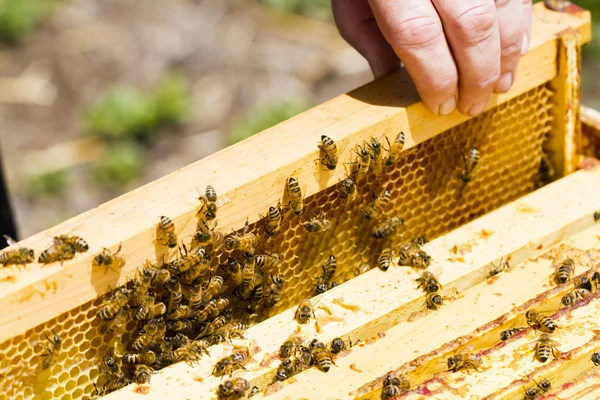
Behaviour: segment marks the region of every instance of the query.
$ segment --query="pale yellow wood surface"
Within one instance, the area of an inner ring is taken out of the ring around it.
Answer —
[[[414,281],[419,273],[407,268],[393,268],[386,272],[375,269],[333,289],[320,298],[316,313],[321,319],[328,314],[320,307],[325,306],[344,321],[322,324],[323,331],[317,335],[313,324],[301,328],[307,338],[318,337],[325,342],[339,336],[362,340],[364,344],[383,333],[385,337],[363,347],[356,347],[350,355],[338,361],[339,368],[334,368],[327,374],[312,369],[299,375],[293,384],[284,384],[284,390],[267,397],[284,398],[324,398],[319,391],[327,382],[344,382],[343,386],[329,387],[331,398],[341,397],[402,364],[430,351],[461,335],[467,335],[493,318],[509,312],[514,306],[548,290],[548,274],[552,273],[550,260],[542,259],[523,268],[522,263],[583,230],[593,228],[595,234],[600,234],[600,226],[593,226],[592,212],[600,208],[600,187],[592,187],[600,178],[600,169],[578,172],[426,244],[425,249],[434,259],[431,271],[441,270],[440,280],[446,296],[455,297],[455,289],[461,294],[457,300],[449,303],[438,312],[423,312],[423,295]],[[209,375],[216,360],[223,355],[223,348],[217,347],[195,367],[180,363],[165,369],[153,376],[152,389],[147,398],[163,398],[176,387],[182,397],[213,398],[220,380]],[[288,310],[249,329],[246,336],[262,349],[255,356],[257,362],[248,365],[249,371],[240,375],[262,387],[271,381],[278,364],[276,360],[266,366],[258,365],[267,353],[275,352],[283,342],[298,326],[293,319],[294,310]],[[510,273],[502,274],[491,284],[484,282],[489,270],[489,264],[509,255],[513,266]],[[136,389],[135,385],[109,395],[107,399],[128,398]],[[333,303],[334,299],[342,299],[345,304],[360,305],[360,310],[353,312]],[[455,246],[466,249],[463,262],[456,259]],[[353,363],[364,373],[357,373],[348,368]],[[464,310],[472,310],[476,303],[478,308],[468,315]],[[493,335],[496,339],[500,326],[489,327],[498,331]],[[383,354],[390,362],[380,362]],[[582,238],[576,241],[584,247]],[[585,246],[595,245],[590,240]]]
[[[21,270],[12,267],[0,270],[0,307],[3,311],[0,317],[0,342],[20,334],[53,317],[91,300],[132,276],[144,259],[155,259],[154,235],[156,222],[161,214],[172,217],[181,236],[189,237],[196,226],[193,220],[197,195],[195,187],[212,184],[220,195],[232,200],[220,209],[220,226],[224,231],[242,227],[247,218],[252,222],[257,220],[259,214],[282,198],[284,181],[290,176],[297,176],[309,196],[336,183],[345,174],[342,167],[331,173],[319,170],[314,161],[318,156],[316,144],[322,133],[330,136],[347,149],[341,157],[340,164],[350,159],[350,149],[356,144],[385,132],[391,139],[399,130],[406,133],[406,150],[466,120],[457,113],[440,119],[427,112],[401,74],[395,74],[332,100],[244,141],[74,218],[62,224],[23,241],[23,245],[36,249],[38,254],[51,243],[51,236],[64,233],[77,234],[88,240],[91,250],[85,254],[78,254],[74,261],[44,266],[32,264]],[[556,76],[557,33],[569,27],[580,30],[584,43],[590,39],[590,13],[564,14],[550,12],[536,5],[530,53],[521,60],[517,80],[511,92],[493,97],[488,109],[550,80]],[[91,272],[91,258],[105,247],[115,250],[122,241],[127,264],[119,273]]]

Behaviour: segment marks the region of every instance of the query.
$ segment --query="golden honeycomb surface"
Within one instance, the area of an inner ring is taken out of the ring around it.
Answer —
[[[333,225],[323,233],[307,233],[301,224],[307,220],[288,212],[284,218],[279,236],[262,242],[261,247],[281,254],[283,260],[278,273],[286,279],[281,301],[272,309],[260,312],[259,320],[278,313],[315,294],[316,279],[322,273],[321,266],[332,253],[337,259],[337,270],[334,280],[341,283],[374,266],[382,248],[423,235],[430,240],[534,190],[537,184],[540,161],[543,155],[543,143],[551,133],[554,123],[552,115],[553,93],[549,85],[542,85],[476,118],[471,119],[404,152],[399,162],[378,177],[370,174],[358,183],[358,194],[353,202],[339,199],[335,185],[305,200],[305,215],[319,214],[322,210]],[[101,321],[95,317],[101,298],[73,309],[1,344],[0,351],[0,397],[8,399],[75,399],[92,393],[100,373],[98,366],[113,335],[100,333]],[[378,222],[363,219],[361,211],[365,201],[387,188],[392,196],[387,212],[387,216],[401,216],[405,225],[388,238],[380,240],[371,237],[372,228]],[[40,355],[47,341],[45,336],[54,331],[62,338],[62,347],[55,364],[46,370],[42,370]],[[468,184],[463,183],[459,177],[462,166],[462,154],[474,147],[480,150],[479,166]],[[128,332],[119,339],[124,344],[131,342],[135,325],[129,323]],[[227,253],[214,254],[213,263],[225,263]],[[264,236],[261,221],[249,228],[254,232]]]

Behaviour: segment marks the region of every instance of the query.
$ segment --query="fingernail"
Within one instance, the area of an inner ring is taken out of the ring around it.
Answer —
[[[523,39],[522,46],[520,54],[523,55],[527,54],[529,46],[529,43],[527,33],[524,33],[523,35]]]
[[[438,114],[444,116],[450,115],[456,108],[456,100],[454,96],[453,96],[444,101],[439,108]]]
[[[508,91],[512,85],[513,81],[513,72],[505,72],[505,73],[501,75],[495,87],[495,92],[499,93],[503,93]]]
[[[471,106],[468,111],[469,116],[476,116],[482,113],[487,105],[487,101],[483,101],[476,103]]]

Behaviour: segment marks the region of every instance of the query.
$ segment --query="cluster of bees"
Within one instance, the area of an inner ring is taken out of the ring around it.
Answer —
[[[73,259],[76,253],[83,253],[88,251],[89,247],[87,243],[83,238],[77,236],[61,235],[53,238],[53,244],[43,251],[38,258],[38,262],[42,264],[47,264],[55,262],[62,262]],[[4,235],[5,239],[11,248],[0,254],[0,264],[4,266],[15,265],[23,265],[34,262],[35,258],[35,252],[31,249],[23,247],[17,247],[17,244],[10,236]]]

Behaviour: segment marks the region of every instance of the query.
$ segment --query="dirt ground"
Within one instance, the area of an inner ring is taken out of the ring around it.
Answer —
[[[317,104],[369,81],[371,76],[365,61],[342,41],[331,24],[300,17],[276,14],[251,0],[236,1],[214,0],[70,0],[65,2],[19,47],[0,47],[0,78],[33,83],[11,100],[0,101],[0,144],[21,237],[30,235],[204,157],[225,146],[227,129],[235,118],[260,105],[275,103],[281,100],[300,99]],[[93,150],[88,148],[89,155],[68,155],[82,136],[82,112],[103,90],[117,83],[143,88],[148,87],[168,71],[182,72],[190,83],[194,106],[193,117],[182,126],[163,133],[151,144],[146,168],[142,177],[124,188],[108,190],[90,182],[86,162],[94,159]],[[71,163],[68,187],[63,195],[30,197],[23,189],[24,174],[45,157],[61,165]],[[41,88],[33,84],[43,82]]]

